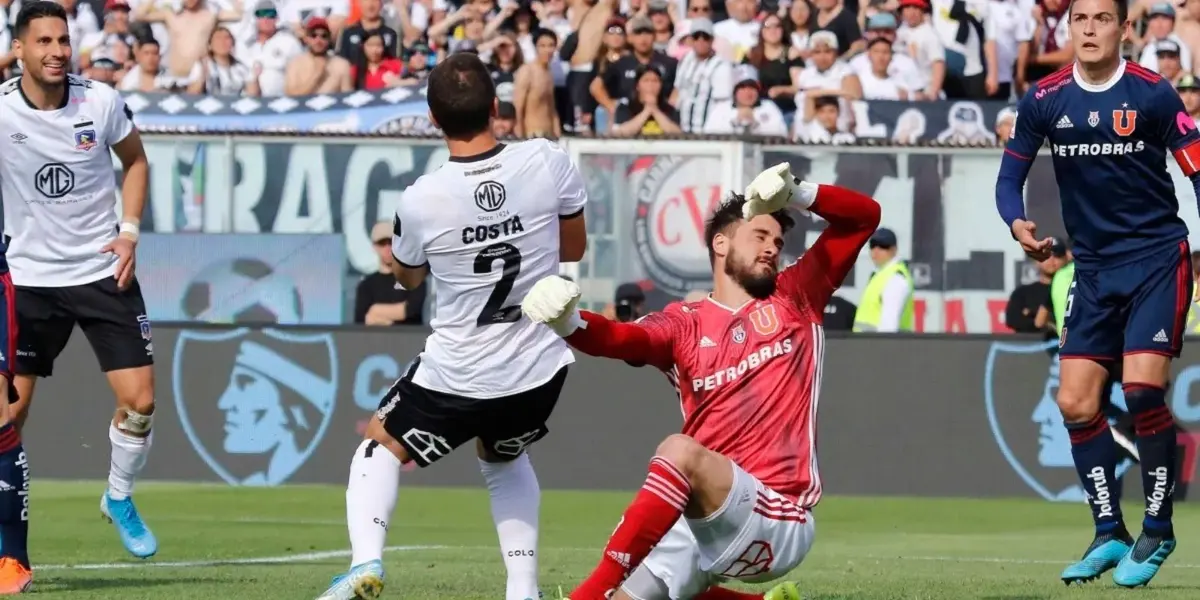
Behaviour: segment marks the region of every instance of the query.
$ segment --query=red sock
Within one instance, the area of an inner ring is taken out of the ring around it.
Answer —
[[[680,471],[666,459],[656,456],[651,461],[647,479],[624,514],[617,528],[608,541],[601,561],[589,577],[568,596],[573,600],[603,600],[608,592],[618,587],[644,559],[681,516],[691,494],[691,485]]]
[[[741,592],[729,589],[714,586],[695,597],[695,600],[762,600],[765,594]]]

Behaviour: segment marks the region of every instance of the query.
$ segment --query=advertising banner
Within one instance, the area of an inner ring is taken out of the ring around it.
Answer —
[[[411,86],[378,91],[358,91],[341,94],[322,94],[302,97],[234,98],[181,94],[156,94],[140,92],[122,92],[125,100],[135,114],[135,123],[148,130],[165,129],[207,132],[383,133],[405,135],[428,135],[438,133],[429,121],[425,86]],[[907,143],[929,142],[978,144],[994,141],[993,129],[997,115],[1008,103],[960,101],[910,103],[893,101],[852,102],[856,123],[855,135],[860,139],[885,139]]]
[[[828,493],[840,494],[988,497],[1021,496],[1082,503],[1083,497],[1071,460],[1069,439],[1052,397],[1058,385],[1057,367],[1047,344],[1015,336],[907,337],[865,336],[829,337],[820,401],[819,463]],[[145,472],[148,478],[224,482],[234,485],[276,485],[286,483],[344,483],[350,457],[382,395],[424,344],[424,333],[353,329],[208,327],[184,329],[162,326],[154,329],[158,404],[154,453]],[[677,396],[659,371],[579,355],[550,424],[551,433],[530,452],[545,488],[635,489],[658,442],[682,426]],[[102,478],[108,469],[107,430],[113,403],[84,336],[75,335],[60,358],[56,376],[38,383],[40,398],[23,435],[39,478]],[[1200,358],[1187,356],[1175,364],[1168,402],[1180,426],[1180,492],[1196,478],[1200,430]],[[478,485],[481,481],[471,446],[426,469],[405,476],[415,484]],[[1137,503],[1140,477],[1124,477],[1126,495]],[[1121,464],[1121,474],[1137,473],[1137,465]]]
[[[149,318],[158,321],[197,321],[223,323],[264,323],[338,325],[343,322],[343,279],[340,275],[345,268],[344,244],[341,236],[332,234],[202,234],[181,232],[169,234],[144,234],[139,241],[137,267]]]

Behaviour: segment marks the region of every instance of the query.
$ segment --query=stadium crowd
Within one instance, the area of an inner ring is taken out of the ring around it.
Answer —
[[[68,10],[78,72],[129,91],[274,97],[386,89],[420,83],[438,60],[453,52],[476,52],[489,64],[504,106],[498,132],[522,136],[596,133],[627,136],[681,133],[742,134],[792,137],[802,141],[827,142],[854,131],[853,100],[1015,99],[1028,85],[1073,60],[1067,37],[1066,0],[735,0],[469,0],[457,5],[450,0],[164,0],[60,0]],[[1200,0],[1176,4],[1139,0],[1130,10],[1136,33],[1125,54],[1180,84],[1194,114],[1200,114],[1200,89],[1192,75],[1194,53],[1200,49]],[[0,60],[0,66],[11,73],[20,69],[11,53]],[[10,22],[22,0],[11,0],[6,8]]]

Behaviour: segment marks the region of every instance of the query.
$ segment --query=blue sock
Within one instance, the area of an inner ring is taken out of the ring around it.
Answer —
[[[1097,535],[1112,533],[1124,527],[1119,501],[1114,489],[1119,485],[1115,474],[1117,459],[1116,446],[1106,417],[1102,411],[1086,422],[1066,424],[1072,445],[1072,454],[1083,488],[1089,496],[1089,503],[1096,529]]]
[[[28,512],[30,473],[27,458],[21,443],[20,435],[11,423],[0,427],[0,556],[13,558],[27,568],[30,567],[27,548],[29,510]]]
[[[1143,530],[1147,535],[1169,538],[1174,536],[1172,523],[1173,509],[1173,497],[1176,480],[1177,435],[1174,419],[1165,402],[1165,388],[1137,383],[1124,385],[1126,401],[1134,420],[1137,445],[1141,460],[1143,490],[1146,497],[1146,504]]]

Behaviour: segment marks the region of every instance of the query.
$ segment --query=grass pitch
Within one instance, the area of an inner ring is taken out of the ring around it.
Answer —
[[[207,600],[223,599],[312,600],[348,562],[343,487],[236,488],[187,484],[141,484],[136,495],[140,510],[160,539],[160,553],[148,562],[131,560],[97,510],[102,482],[39,482],[33,485],[30,549],[35,563],[35,598]],[[1118,588],[1107,577],[1086,586],[1066,588],[1057,577],[1063,566],[1085,548],[1091,528],[1086,507],[1019,500],[946,500],[831,497],[816,509],[817,542],[807,560],[792,576],[811,600],[953,599],[1032,600],[1067,598],[1200,599],[1200,507],[1177,506],[1176,527],[1181,545],[1150,587],[1131,591]],[[505,574],[484,490],[403,488],[389,536],[387,598],[419,600],[502,600]],[[545,598],[557,598],[559,585],[568,592],[592,567],[632,493],[546,492],[543,499],[540,558]],[[1124,503],[1128,515],[1141,515],[1138,497]]]

